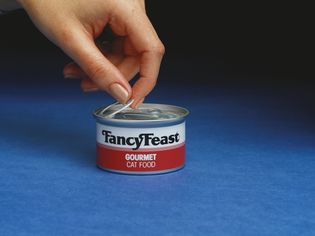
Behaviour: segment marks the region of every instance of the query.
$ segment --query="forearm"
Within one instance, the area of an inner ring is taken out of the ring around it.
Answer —
[[[21,6],[18,2],[17,0],[0,0],[0,14],[3,13],[14,10],[21,8]]]

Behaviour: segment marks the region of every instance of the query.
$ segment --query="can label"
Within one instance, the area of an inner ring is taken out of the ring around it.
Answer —
[[[117,127],[97,123],[97,163],[100,167],[117,171],[132,172],[145,172],[160,171],[177,168],[183,166],[185,161],[185,121],[183,123],[171,126],[151,128],[139,128]]]

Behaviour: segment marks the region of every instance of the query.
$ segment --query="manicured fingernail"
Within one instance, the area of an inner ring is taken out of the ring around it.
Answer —
[[[98,91],[98,88],[86,88],[82,90],[85,92],[93,92]]]
[[[126,89],[121,86],[121,85],[117,83],[113,83],[109,88],[109,91],[112,96],[119,102],[125,104],[127,101],[129,97],[129,95]]]
[[[78,78],[78,76],[73,74],[64,74],[64,78],[69,79],[74,79]]]
[[[134,109],[138,109],[141,104],[143,103],[144,99],[144,98],[140,100],[135,104],[134,105]]]

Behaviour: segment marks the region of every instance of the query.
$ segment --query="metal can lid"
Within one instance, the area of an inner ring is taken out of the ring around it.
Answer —
[[[129,107],[132,102],[129,104],[128,102],[126,105],[117,103],[115,103],[109,106],[97,109],[94,113],[95,118],[103,120],[125,122],[139,122],[162,121],[172,121],[184,118],[189,114],[188,110],[184,108],[176,106],[163,104],[157,104],[145,103],[141,104],[138,109],[133,109]]]

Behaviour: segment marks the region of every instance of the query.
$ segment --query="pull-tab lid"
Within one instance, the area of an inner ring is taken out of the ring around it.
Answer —
[[[155,108],[143,108],[139,107],[141,108],[135,110],[133,109],[126,109],[118,113],[113,116],[113,119],[128,120],[165,120],[178,117],[178,115],[173,112],[167,111],[162,111],[161,109]]]
[[[125,104],[115,103],[107,107],[98,109],[94,114],[97,118],[100,118],[106,120],[129,121],[160,121],[175,120],[187,116],[189,112],[185,109],[180,107],[170,105],[158,104],[151,104],[147,103],[141,104],[138,109],[129,108],[133,101],[132,100]]]

